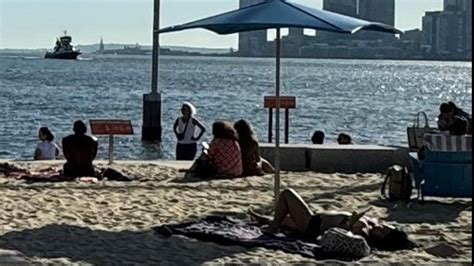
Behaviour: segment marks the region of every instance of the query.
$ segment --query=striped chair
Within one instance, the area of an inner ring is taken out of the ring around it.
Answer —
[[[454,136],[439,134],[426,134],[424,137],[424,156],[420,159],[416,153],[410,153],[410,156],[414,171],[414,175],[415,187],[418,188],[418,195],[423,200],[423,196],[454,197],[472,197],[472,135],[458,136]]]

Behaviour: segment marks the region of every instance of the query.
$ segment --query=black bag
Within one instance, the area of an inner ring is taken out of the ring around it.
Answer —
[[[399,200],[403,200],[408,201],[410,200],[413,187],[411,178],[406,167],[403,167],[398,165],[394,165],[388,169],[386,177],[384,181],[381,189],[381,193],[383,197],[393,201]],[[385,193],[385,189],[387,184],[387,180],[389,184],[389,196],[387,197]]]
[[[176,135],[178,140],[183,140],[185,136],[186,131],[189,123],[189,120],[193,119],[191,117],[187,122],[184,129],[182,133],[177,133],[177,135]]]

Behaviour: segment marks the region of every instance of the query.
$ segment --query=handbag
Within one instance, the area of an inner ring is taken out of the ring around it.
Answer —
[[[428,119],[428,118],[425,112],[418,112],[415,117],[414,119],[413,126],[411,127],[407,127],[407,132],[409,148],[412,149],[416,150],[420,149],[423,145],[424,141],[424,135],[427,133],[431,133],[437,131],[437,128],[433,128],[429,126]],[[420,117],[423,116],[425,121],[425,123],[424,127],[420,127]]]

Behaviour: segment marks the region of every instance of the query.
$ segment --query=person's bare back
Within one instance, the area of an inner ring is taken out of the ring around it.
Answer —
[[[92,163],[96,156],[97,152],[98,144],[96,140],[90,136],[86,135],[85,134],[87,130],[85,124],[81,121],[76,121],[74,124],[74,130],[75,134],[63,138],[62,143],[64,155],[67,161],[64,167],[64,175],[72,177],[95,176],[95,172]]]

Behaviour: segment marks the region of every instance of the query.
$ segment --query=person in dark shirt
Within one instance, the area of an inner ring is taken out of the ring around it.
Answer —
[[[441,131],[450,131],[450,129],[454,121],[455,116],[456,117],[461,117],[465,119],[467,121],[468,125],[468,132],[472,134],[472,119],[471,115],[466,112],[462,109],[458,107],[452,102],[449,102],[441,104],[440,109],[440,114],[438,117],[438,129]]]
[[[462,136],[468,134],[468,130],[469,124],[467,119],[463,117],[459,116],[454,116],[453,121],[449,129],[450,133],[450,135],[457,136]]]
[[[96,174],[93,165],[93,161],[97,155],[98,143],[96,139],[90,136],[86,135],[87,129],[85,123],[79,120],[75,122],[73,128],[74,134],[66,137],[62,139],[63,152],[66,159],[63,170],[64,170],[64,175],[70,177],[74,177],[95,176]]]

